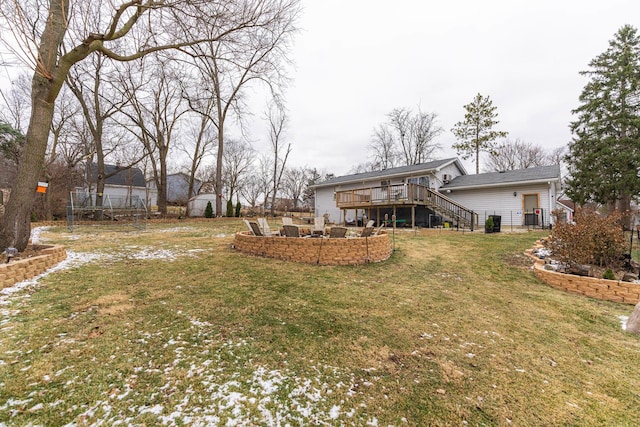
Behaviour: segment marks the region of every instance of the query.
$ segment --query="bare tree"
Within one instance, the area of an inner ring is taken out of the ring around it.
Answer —
[[[565,163],[565,158],[567,154],[568,150],[568,146],[561,146],[553,149],[547,153],[548,163],[553,165],[557,164],[561,165]]]
[[[442,149],[441,145],[434,142],[434,139],[443,132],[443,128],[437,124],[437,113],[425,113],[419,110],[412,118],[410,130],[411,134],[411,138],[403,148],[406,164],[419,164],[434,159],[436,152]]]
[[[272,10],[280,10],[281,0],[245,0],[224,3],[196,0],[171,1],[133,0],[117,5],[112,0],[104,2],[78,2],[70,9],[70,0],[51,0],[47,2],[39,0],[7,0],[0,3],[0,26],[11,29],[13,37],[2,38],[4,45],[33,68],[31,119],[26,134],[25,150],[13,190],[0,225],[0,247],[14,246],[19,250],[26,248],[30,234],[29,214],[35,195],[35,190],[45,156],[56,100],[72,66],[83,61],[95,51],[116,61],[133,61],[157,51],[182,48],[209,41],[230,40],[241,31],[255,32],[273,20]]]
[[[202,75],[202,81],[210,83],[197,88],[200,95],[214,99],[216,110],[211,118],[218,130],[215,187],[220,190],[223,186],[223,160],[225,144],[225,127],[227,119],[233,114],[239,120],[246,107],[243,102],[243,90],[252,82],[263,82],[267,84],[272,93],[276,94],[280,88],[286,84],[286,80],[284,63],[289,62],[287,50],[297,29],[295,22],[300,11],[299,0],[274,0],[260,2],[260,6],[256,13],[260,13],[264,19],[256,26],[247,30],[239,37],[233,39],[217,40],[192,46],[184,51],[196,59],[196,63]],[[216,211],[219,215],[222,211],[222,201],[221,192],[216,199]]]
[[[10,89],[0,90],[0,97],[3,102],[0,111],[0,121],[11,125],[13,129],[26,133],[27,125],[27,121],[30,109],[30,83],[27,74],[20,74],[17,78],[12,81]]]
[[[415,114],[408,108],[397,108],[388,113],[388,122],[380,125],[375,129],[370,149],[373,153],[372,169],[379,170],[399,165],[410,165],[422,163],[433,159],[436,152],[442,148],[440,144],[435,143],[434,139],[444,131],[437,123],[437,113],[424,113],[419,109]]]
[[[272,179],[273,175],[273,171],[272,168],[273,162],[269,154],[262,154],[259,159],[258,164],[258,169],[257,176],[259,179],[259,184],[262,189],[262,194],[264,195],[263,206],[263,210],[269,202],[273,189],[273,183]]]
[[[109,124],[115,114],[119,113],[127,102],[126,98],[116,92],[113,87],[113,82],[105,81],[105,77],[114,72],[109,66],[110,64],[104,56],[96,55],[76,65],[69,73],[67,77],[68,86],[75,96],[79,104],[86,127],[91,137],[88,145],[83,150],[86,158],[92,160],[86,164],[91,166],[95,154],[96,166],[95,174],[96,180],[96,206],[102,206],[105,183],[108,178],[117,172],[112,172],[110,176],[106,171],[106,159],[109,154],[118,149],[117,145],[121,138],[105,138]],[[121,162],[122,169],[130,168],[137,164],[146,153],[142,154],[126,164]],[[89,189],[92,184],[92,176],[87,183]],[[87,173],[94,175],[92,167]],[[114,144],[108,144],[109,139]]]
[[[559,164],[562,154],[555,154],[546,152],[542,146],[527,142],[517,139],[514,141],[507,139],[500,149],[489,153],[484,166],[485,171],[501,171],[522,169],[555,164]]]
[[[228,192],[228,200],[233,200],[233,196],[237,194],[243,186],[246,179],[251,168],[254,150],[249,143],[239,140],[228,139],[223,157],[224,161],[223,169],[225,180],[225,186]]]
[[[395,139],[393,133],[388,125],[382,124],[374,129],[373,139],[369,147],[371,152],[373,153],[372,168],[374,170],[383,170],[391,168],[395,166],[396,161],[398,154],[395,149]]]
[[[195,181],[203,161],[217,143],[217,133],[214,127],[214,123],[211,119],[215,110],[215,102],[213,97],[206,99],[190,99],[183,90],[183,94],[188,104],[191,115],[197,115],[197,119],[191,120],[186,119],[186,131],[187,137],[183,139],[182,150],[189,160],[189,164],[187,172],[189,177],[188,188],[188,193],[190,196],[195,194]],[[189,215],[189,206],[187,203],[187,215]]]
[[[258,175],[254,169],[252,174],[250,172],[244,184],[240,189],[240,193],[247,202],[251,208],[255,209],[261,196],[263,195],[264,188],[262,180]]]
[[[122,79],[122,84],[131,109],[123,110],[124,115],[129,118],[130,123],[123,123],[128,130],[141,141],[145,153],[149,158],[158,197],[157,203],[159,212],[165,217],[167,213],[167,160],[174,141],[174,132],[178,125],[181,116],[187,112],[187,107],[181,94],[180,85],[176,83],[181,79],[179,70],[158,58],[158,62],[152,61],[153,57],[149,56],[141,63],[141,68],[137,70],[130,70],[126,79]]]
[[[280,188],[282,178],[288,157],[291,151],[291,144],[283,142],[284,134],[288,120],[286,113],[283,106],[274,102],[269,105],[266,115],[269,126],[269,139],[271,147],[272,163],[272,173],[271,177],[272,187],[270,212],[273,217],[275,210],[276,198]]]
[[[308,172],[308,168],[302,167],[293,167],[286,169],[284,176],[283,188],[288,197],[293,200],[293,207],[297,208],[306,187],[308,178],[307,174]]]

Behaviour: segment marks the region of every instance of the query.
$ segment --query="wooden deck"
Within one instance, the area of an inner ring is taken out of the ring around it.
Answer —
[[[336,206],[342,210],[353,209],[390,208],[424,206],[429,208],[445,217],[455,221],[463,226],[473,230],[477,223],[477,214],[455,201],[425,186],[414,184],[394,185],[363,188],[336,192]]]

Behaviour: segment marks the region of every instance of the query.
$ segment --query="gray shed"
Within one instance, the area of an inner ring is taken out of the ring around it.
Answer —
[[[207,193],[203,194],[200,194],[189,199],[188,204],[189,212],[189,216],[194,217],[205,217],[205,211],[208,202],[211,202],[212,208],[213,208],[214,216],[217,216],[215,211],[216,207],[216,194]],[[223,197],[223,210],[226,206],[226,201]]]

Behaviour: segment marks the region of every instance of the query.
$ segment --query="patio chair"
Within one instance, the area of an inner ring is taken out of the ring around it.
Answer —
[[[369,220],[366,225],[365,227],[367,228],[372,227],[374,227],[375,221],[373,220]]]
[[[254,233],[249,221],[247,219],[243,219],[243,222],[251,234],[254,235]]]
[[[285,225],[294,225],[293,223],[293,219],[291,217],[285,216],[283,217],[282,218],[282,224]]]
[[[378,227],[374,233],[374,235],[376,235],[377,236],[380,232],[383,227],[385,227],[385,223],[383,222],[382,222],[379,227]]]
[[[343,238],[346,236],[347,228],[338,226],[334,226],[330,228],[329,237],[332,238]]]
[[[269,237],[273,236],[277,236],[281,235],[279,230],[273,231],[271,231],[267,221],[266,218],[258,218],[257,220],[259,225],[261,228],[264,235],[265,236]]]
[[[286,237],[300,237],[298,227],[294,225],[283,225],[284,233]]]
[[[317,234],[324,235],[325,233],[325,221],[324,217],[315,217],[314,220],[314,225],[312,229],[312,234]]]
[[[263,234],[258,224],[258,223],[251,221],[249,224],[251,228],[254,235],[257,236],[263,236]]]
[[[361,232],[359,237],[368,237],[372,236],[374,231],[374,227],[372,226],[367,226]]]

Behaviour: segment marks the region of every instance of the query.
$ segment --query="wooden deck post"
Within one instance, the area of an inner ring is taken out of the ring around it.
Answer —
[[[415,227],[415,205],[412,205],[411,210],[411,224],[413,230]]]

